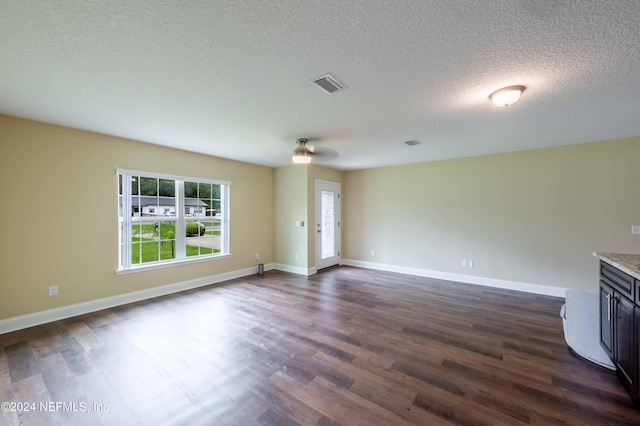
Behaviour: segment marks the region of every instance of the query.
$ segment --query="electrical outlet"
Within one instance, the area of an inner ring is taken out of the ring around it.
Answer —
[[[374,257],[375,257],[375,250],[371,250],[371,256]]]
[[[632,234],[635,235],[640,234],[640,226],[639,226],[635,225],[637,226],[632,226],[631,231]]]
[[[461,266],[463,267],[467,267],[468,265],[467,260],[463,260],[465,259],[461,260]]]
[[[255,257],[256,261],[260,262],[261,258],[259,253],[256,253]]]
[[[467,262],[467,266],[470,268],[473,268],[473,260],[468,260]]]
[[[58,294],[58,286],[56,285],[49,287],[49,291],[48,293],[50,297],[59,295]]]
[[[297,252],[295,255],[295,259],[298,260],[299,256],[299,255]]]

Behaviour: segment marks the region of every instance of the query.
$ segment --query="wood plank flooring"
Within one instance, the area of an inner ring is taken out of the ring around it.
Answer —
[[[559,314],[562,299],[349,267],[337,267],[307,278],[276,271],[76,317],[0,336],[0,402],[9,402],[16,411],[0,411],[1,425],[308,425],[497,424],[569,425],[640,424],[640,414],[612,373],[572,355],[564,342]]]

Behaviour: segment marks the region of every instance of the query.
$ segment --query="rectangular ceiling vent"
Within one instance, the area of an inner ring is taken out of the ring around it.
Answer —
[[[331,74],[327,74],[313,81],[315,85],[328,94],[332,94],[346,88],[346,86],[335,77]]]
[[[413,140],[405,141],[404,144],[406,144],[408,146],[414,146],[422,144],[419,140],[415,139]]]

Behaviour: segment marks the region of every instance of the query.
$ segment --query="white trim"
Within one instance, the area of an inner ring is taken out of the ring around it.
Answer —
[[[370,269],[386,271],[439,279],[464,283],[518,291],[543,295],[565,298],[565,294],[568,288],[543,285],[491,278],[430,270],[419,268],[392,265],[348,259],[342,259],[342,264],[352,266]]]
[[[184,208],[185,203],[184,198],[184,180],[175,180],[175,198],[176,218],[176,222],[174,226],[175,252],[175,259],[183,259],[187,258],[186,253],[186,216]],[[160,236],[160,229],[157,235]],[[123,240],[127,242],[132,240]],[[199,227],[198,229],[198,236],[199,234]],[[213,253],[213,246],[212,251]]]
[[[0,320],[0,334],[2,334],[80,315],[130,303],[201,287],[251,275],[257,274],[259,267],[255,266],[234,271],[212,275],[191,280],[113,296],[89,301],[38,312]],[[273,264],[266,264],[265,270],[275,269]]]
[[[311,268],[305,268],[284,264],[274,263],[274,269],[286,272],[288,272],[300,275],[308,276],[316,274],[317,271],[315,267]]]
[[[120,275],[139,272],[171,267],[189,264],[222,259],[227,259],[232,257],[231,253],[227,254],[216,254],[187,257],[182,259],[162,261],[151,263],[137,264],[128,269],[123,268],[115,270],[115,275]]]
[[[233,182],[229,181],[217,180],[197,177],[191,176],[183,176],[164,173],[159,173],[143,171],[139,171],[126,169],[121,169],[116,169],[116,174],[124,174],[134,176],[148,177],[153,178],[169,180],[180,180],[184,181],[191,182],[195,181],[205,183],[218,184],[231,186]]]
[[[319,179],[315,179],[315,183],[330,184],[337,184],[339,186],[342,184],[339,182],[324,180]]]

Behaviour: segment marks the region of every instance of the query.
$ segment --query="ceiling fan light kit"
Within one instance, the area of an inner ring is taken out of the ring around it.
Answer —
[[[493,101],[494,105],[503,107],[508,106],[516,102],[524,91],[525,87],[520,85],[516,85],[503,88],[495,91],[488,96]]]
[[[306,148],[307,139],[301,138],[296,141],[298,145],[294,150],[292,158],[293,162],[297,164],[310,164],[312,157],[312,153]]]

